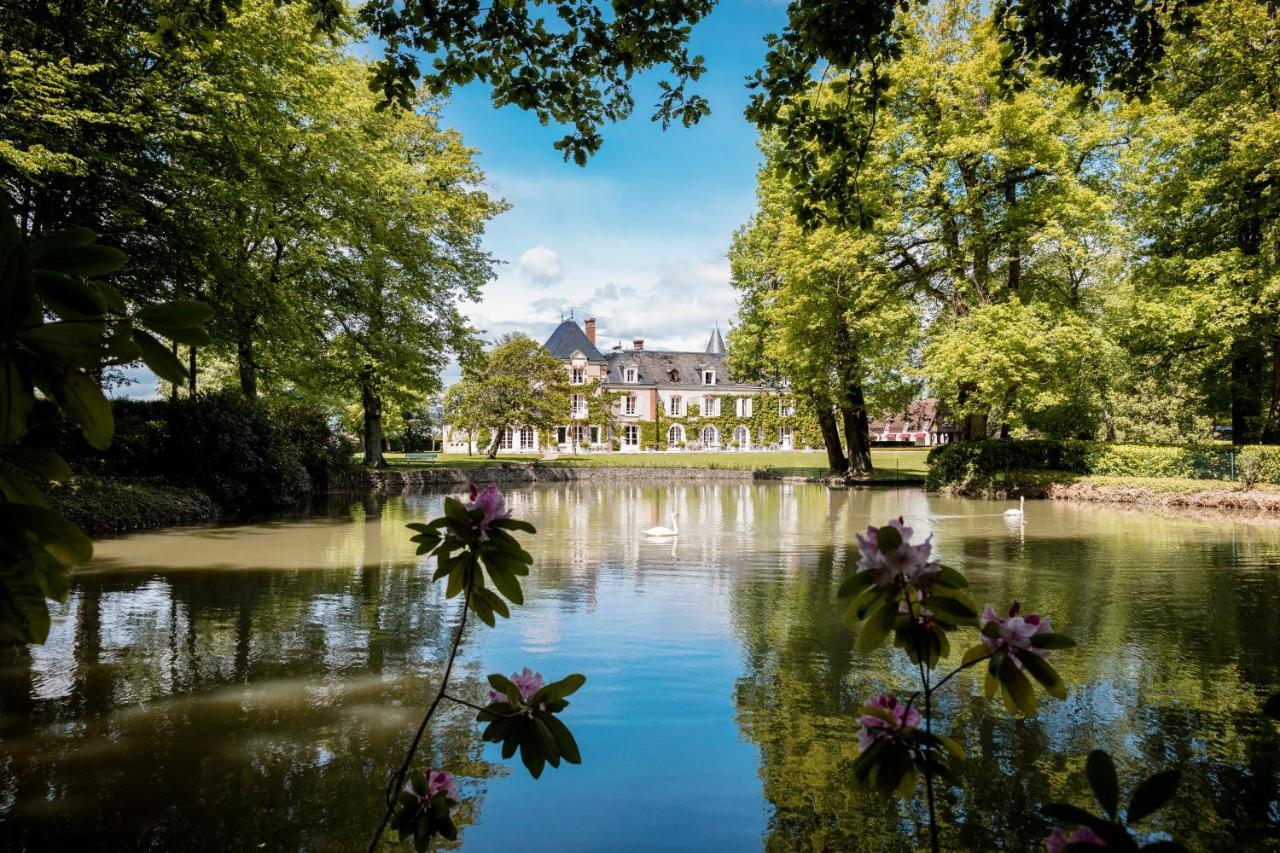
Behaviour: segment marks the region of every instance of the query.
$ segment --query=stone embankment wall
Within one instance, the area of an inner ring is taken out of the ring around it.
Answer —
[[[588,481],[596,482],[693,480],[702,481],[749,481],[759,479],[783,479],[770,472],[755,472],[747,470],[645,467],[576,467],[540,466],[513,464],[466,468],[427,468],[416,470],[360,470],[333,476],[329,481],[329,491],[389,495],[434,491],[444,488],[465,486],[470,483],[507,485],[543,482],[565,482]]]

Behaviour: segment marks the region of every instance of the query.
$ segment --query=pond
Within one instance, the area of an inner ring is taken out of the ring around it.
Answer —
[[[462,845],[467,851],[730,850],[898,850],[923,845],[922,803],[885,802],[858,789],[848,769],[857,752],[853,711],[868,694],[912,688],[913,671],[887,649],[859,656],[834,593],[856,558],[853,534],[898,514],[933,538],[944,560],[968,573],[978,603],[1023,600],[1081,643],[1053,658],[1071,689],[1067,702],[1044,700],[1034,721],[1014,722],[967,672],[940,702],[946,728],[969,747],[959,786],[941,795],[948,849],[1032,849],[1047,833],[1036,804],[1053,799],[1089,805],[1082,758],[1094,746],[1116,755],[1124,786],[1162,766],[1186,770],[1181,794],[1150,828],[1172,833],[1194,849],[1251,849],[1280,818],[1280,730],[1257,713],[1265,692],[1280,688],[1280,526],[1255,520],[1170,516],[1099,506],[1031,502],[1022,527],[1000,517],[1007,504],[944,498],[913,490],[831,491],[816,485],[647,483],[541,485],[510,492],[512,509],[539,527],[526,605],[493,630],[472,621],[464,638],[460,692],[479,700],[485,673],[532,667],[553,678],[580,671],[589,679],[563,716],[579,740],[585,763],[546,771],[539,781],[477,740],[470,714],[447,713],[425,743],[429,759],[463,777]],[[336,503],[308,519],[155,532],[100,542],[93,565],[78,576],[45,646],[0,651],[0,845],[3,850],[362,850],[378,817],[381,792],[429,696],[458,611],[415,558],[403,524],[441,513],[441,495]],[[676,543],[645,541],[636,531],[668,520],[679,510],[681,533]]]

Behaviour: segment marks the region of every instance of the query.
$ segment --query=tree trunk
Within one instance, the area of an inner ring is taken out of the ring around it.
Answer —
[[[254,361],[254,349],[250,323],[239,324],[237,332],[237,359],[240,388],[243,396],[252,399],[257,397],[257,386],[256,367]]]
[[[496,458],[499,447],[503,429],[499,428],[493,435],[490,446],[486,451],[486,458],[491,459],[491,460]]]
[[[364,425],[363,440],[364,456],[363,463],[367,466],[379,468],[388,467],[382,451],[383,444],[382,421],[382,404],[379,381],[372,366],[367,364],[361,375],[362,404],[364,415]]]
[[[830,405],[819,402],[816,398],[811,398],[817,414],[817,418],[827,453],[830,471],[834,473],[844,473],[848,468],[848,460],[841,444],[841,439],[834,411]]]
[[[1257,443],[1260,439],[1263,416],[1264,354],[1254,338],[1242,338],[1237,341],[1231,364],[1231,413],[1233,440],[1235,444]]]
[[[193,396],[197,393],[197,349],[195,345],[190,345],[188,355],[188,390],[190,395]]]
[[[868,430],[868,419],[865,409],[861,384],[850,386],[847,396],[848,402],[841,406],[845,436],[848,452],[848,474],[857,476],[868,475],[873,471]]]

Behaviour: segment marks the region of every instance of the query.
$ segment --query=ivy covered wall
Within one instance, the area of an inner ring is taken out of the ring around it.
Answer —
[[[735,427],[746,426],[750,431],[752,449],[779,444],[781,426],[791,426],[793,431],[793,447],[798,449],[810,447],[819,448],[823,446],[821,433],[814,410],[801,398],[773,395],[743,395],[721,394],[719,398],[721,415],[703,418],[699,403],[688,403],[685,416],[669,416],[659,401],[656,420],[625,421],[616,414],[609,416],[599,401],[591,413],[590,423],[604,427],[617,439],[627,424],[638,426],[641,449],[668,450],[668,433],[673,422],[684,426],[686,444],[699,442],[702,429],[710,423],[719,431],[721,448],[731,448]],[[744,396],[753,399],[752,414],[747,417],[736,416],[737,400]],[[621,412],[621,399],[628,395],[624,392],[611,392],[611,399],[608,404],[614,413]],[[779,414],[779,399],[790,401],[793,413],[785,417]]]

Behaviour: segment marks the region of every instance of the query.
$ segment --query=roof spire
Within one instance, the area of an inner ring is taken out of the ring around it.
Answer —
[[[706,354],[713,354],[722,355],[726,353],[726,349],[724,341],[719,330],[717,321],[705,350]]]

